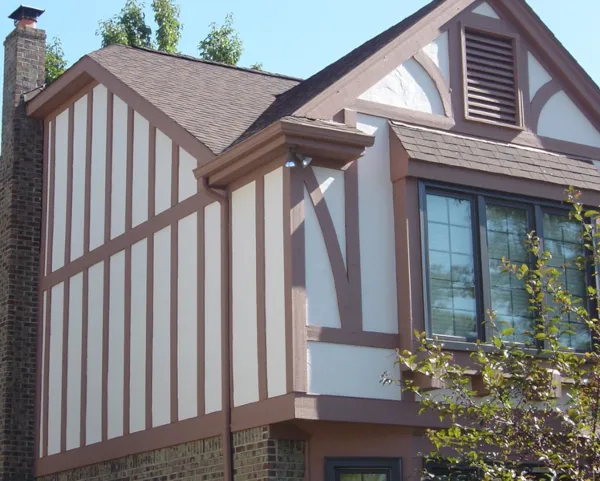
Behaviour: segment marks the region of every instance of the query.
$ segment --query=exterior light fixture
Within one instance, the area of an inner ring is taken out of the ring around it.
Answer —
[[[297,146],[290,146],[288,154],[288,159],[284,165],[288,168],[294,168],[300,166],[304,168],[308,167],[311,163],[313,159],[309,156],[304,155],[297,152]]]

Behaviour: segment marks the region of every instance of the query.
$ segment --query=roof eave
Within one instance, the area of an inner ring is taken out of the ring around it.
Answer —
[[[292,146],[302,154],[328,160],[328,166],[341,167],[349,162],[358,159],[364,152],[366,148],[372,146],[374,142],[374,136],[355,130],[342,130],[322,125],[311,125],[301,124],[284,118],[226,151],[207,164],[198,167],[194,172],[197,178],[205,178],[211,187],[223,188],[250,172],[278,159],[282,165],[285,161],[285,155]]]

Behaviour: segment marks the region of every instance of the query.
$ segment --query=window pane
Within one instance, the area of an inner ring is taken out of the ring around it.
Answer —
[[[533,314],[529,309],[529,297],[525,289],[524,282],[519,280],[513,275],[502,272],[502,257],[516,263],[528,263],[528,255],[525,241],[529,224],[527,210],[505,206],[488,204],[486,208],[487,226],[487,240],[490,275],[492,308],[497,314],[497,319],[500,329],[511,327],[515,328],[515,332],[511,339],[515,341],[527,341],[526,337],[523,333],[530,328]]]
[[[566,215],[559,215],[551,213],[544,213],[543,225],[544,233],[544,249],[552,254],[552,259],[548,264],[564,271],[560,279],[563,286],[570,293],[572,298],[579,300],[582,304],[586,302],[584,298],[586,294],[586,272],[578,269],[575,263],[576,258],[584,254],[583,242],[581,236],[581,225],[576,221],[572,220]],[[579,350],[588,350],[591,346],[591,337],[587,327],[580,322],[574,314],[564,316],[564,324],[561,328],[566,331],[561,337],[561,341],[565,346]]]
[[[475,292],[475,276],[473,251],[472,210],[471,201],[433,194],[427,194],[427,200],[429,277],[431,314],[432,318],[433,334],[455,336],[471,339],[477,338],[477,314]]]
[[[339,479],[341,481],[362,481],[362,474],[352,473],[342,473],[344,474],[340,474]]]

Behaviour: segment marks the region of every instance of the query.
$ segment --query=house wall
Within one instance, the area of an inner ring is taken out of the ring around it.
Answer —
[[[284,246],[285,232],[284,225],[289,213],[284,210],[284,195],[289,191],[283,166],[260,171],[252,177],[239,182],[231,190],[231,240],[232,341],[233,406],[240,406],[279,396],[289,392],[288,383],[291,379],[288,368],[290,352],[288,338],[291,334],[287,313],[288,305]]]
[[[46,457],[55,464],[62,454],[94,457],[96,445],[115,446],[132,436],[159,444],[196,425],[195,439],[216,435],[222,428],[213,415],[222,410],[221,333],[224,308],[222,260],[224,241],[221,204],[199,190],[193,171],[198,161],[103,85],[95,85],[46,119],[48,152],[44,198],[46,242],[41,283],[43,302],[41,343],[43,353],[39,378],[41,393],[38,454],[43,472]],[[163,440],[150,433],[162,426]],[[146,432],[155,438],[139,438]]]
[[[292,249],[294,256],[303,255],[302,275],[294,277],[293,286],[304,288],[294,310],[294,321],[306,326],[306,342],[302,356],[305,361],[306,379],[304,389],[307,393],[382,399],[400,399],[400,388],[381,385],[379,380],[384,371],[397,378],[400,374],[394,363],[393,349],[398,346],[398,324],[395,259],[396,255],[388,128],[387,119],[358,115],[358,128],[375,136],[375,143],[360,159],[340,170],[327,167],[327,162],[317,160],[307,169],[292,169],[292,207],[300,217],[301,236]]]

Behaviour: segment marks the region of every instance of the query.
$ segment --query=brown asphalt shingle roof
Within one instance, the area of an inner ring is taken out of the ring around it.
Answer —
[[[506,144],[488,141],[400,123],[392,122],[392,127],[411,159],[522,178],[543,181],[564,186],[572,186],[576,188],[600,191],[600,173],[591,160]]]
[[[182,56],[171,55],[149,50],[114,45],[88,54],[91,58],[108,70],[120,80],[165,113],[208,147],[213,153],[218,154],[240,136],[275,100],[276,96],[296,85],[300,80],[288,77],[232,67]]]
[[[292,116],[302,106],[336,82],[433,10],[446,0],[434,0],[420,10],[370,40],[306,80],[271,74],[199,60],[191,57],[167,54],[155,51],[115,45],[93,52],[89,56],[184,128],[217,155],[232,145],[260,131],[283,117]]]

